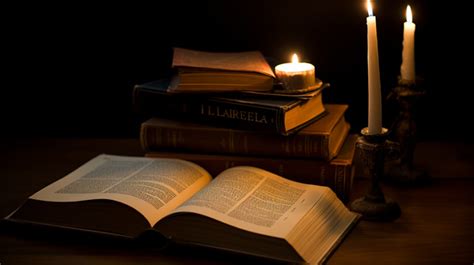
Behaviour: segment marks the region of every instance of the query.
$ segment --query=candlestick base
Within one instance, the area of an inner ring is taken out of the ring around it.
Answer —
[[[417,131],[414,113],[417,101],[426,94],[421,85],[423,79],[419,78],[413,83],[408,83],[404,81],[399,77],[398,85],[390,92],[389,99],[394,98],[398,101],[399,109],[399,114],[392,126],[393,140],[400,144],[400,158],[396,161],[387,164],[387,171],[386,180],[393,184],[412,186],[424,185],[430,183],[431,179],[425,170],[414,165],[414,153],[416,145],[416,133]]]
[[[363,219],[369,221],[391,221],[395,220],[401,216],[401,210],[399,206],[395,201],[388,199],[381,201],[371,199],[369,196],[364,196],[364,197],[357,199],[351,203],[350,208],[352,211],[357,212],[361,214]]]
[[[358,140],[356,146],[359,153],[362,164],[361,165],[366,167],[368,173],[371,180],[371,186],[365,196],[354,201],[350,205],[350,209],[353,211],[361,214],[364,220],[373,221],[391,221],[397,219],[401,214],[401,210],[398,204],[394,201],[390,199],[386,199],[379,185],[379,181],[382,177],[384,173],[384,163],[386,154],[392,152],[394,148],[397,148],[397,145],[393,145],[389,140],[387,142],[388,130],[384,127],[381,134],[371,135],[368,134],[368,128],[364,128],[361,132],[362,136]]]

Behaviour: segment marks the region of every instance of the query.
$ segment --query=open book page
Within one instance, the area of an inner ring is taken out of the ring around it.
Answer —
[[[231,168],[223,172],[207,186],[173,212],[192,212],[204,215],[245,230],[261,234],[284,238],[290,231],[324,194],[328,188],[294,182],[257,168],[244,166]]]
[[[152,226],[165,215],[188,199],[211,180],[211,176],[203,169],[195,164],[183,160],[171,159],[158,159],[105,155],[99,155],[66,176],[29,197],[36,200],[58,202],[73,202],[98,199],[108,199],[123,203],[135,209],[143,215]]]

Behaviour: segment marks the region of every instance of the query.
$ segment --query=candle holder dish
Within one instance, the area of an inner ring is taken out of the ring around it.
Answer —
[[[279,83],[275,86],[274,91],[275,92],[281,94],[300,94],[318,90],[323,84],[322,80],[315,78],[315,84],[311,86],[299,89],[293,89],[289,88],[282,82]]]
[[[387,163],[387,171],[386,180],[393,184],[408,185],[421,185],[429,182],[430,178],[425,169],[414,166],[414,153],[416,145],[416,139],[417,127],[414,112],[419,99],[427,93],[422,88],[422,79],[418,78],[415,83],[403,83],[399,77],[398,84],[388,96],[389,99],[393,98],[398,101],[399,113],[392,126],[392,132],[391,139],[400,144],[400,158],[395,161]]]
[[[382,134],[370,135],[368,133],[368,129],[367,127],[361,130],[362,135],[357,141],[356,146],[361,164],[366,169],[371,180],[371,183],[368,191],[366,195],[353,201],[350,205],[350,209],[353,211],[361,214],[363,219],[371,221],[391,221],[397,219],[401,214],[401,210],[398,204],[392,200],[385,198],[379,183],[384,174],[384,164],[386,155],[390,155],[398,151],[398,145],[390,141],[387,141],[388,131],[386,128],[382,128]]]

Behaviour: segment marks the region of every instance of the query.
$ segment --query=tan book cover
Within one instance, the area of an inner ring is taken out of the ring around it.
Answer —
[[[177,67],[196,68],[207,69],[222,70],[242,72],[253,72],[263,74],[275,78],[275,75],[272,69],[267,62],[261,52],[257,51],[238,52],[232,53],[199,51],[180,48],[174,48],[172,67]]]
[[[272,90],[275,77],[273,70],[263,56],[260,51],[253,51],[229,53],[219,52],[209,52],[192,50],[180,48],[174,48],[172,67],[179,71],[173,78],[168,89],[169,92],[207,92],[240,91],[268,91]]]

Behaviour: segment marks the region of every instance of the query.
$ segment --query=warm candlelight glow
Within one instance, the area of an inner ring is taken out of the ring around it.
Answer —
[[[299,60],[297,54],[295,54],[297,53],[293,54],[292,59],[292,63],[294,64],[299,63]]]
[[[312,64],[301,62],[299,62],[299,59],[296,53],[294,53],[291,60],[291,63],[287,63],[278,65],[275,69],[286,72],[292,72],[296,73],[308,71],[314,71],[314,67]]]
[[[313,64],[303,62],[299,62],[299,59],[296,53],[294,53],[291,59],[291,63],[278,64],[275,68],[275,72],[278,78],[282,83],[286,90],[299,90],[310,89],[315,86],[315,68]]]
[[[368,0],[367,3],[367,7],[369,16],[373,16],[373,11],[372,6],[370,0]]]
[[[407,22],[412,23],[413,18],[412,15],[411,7],[408,5],[407,4],[406,13],[406,18]]]

